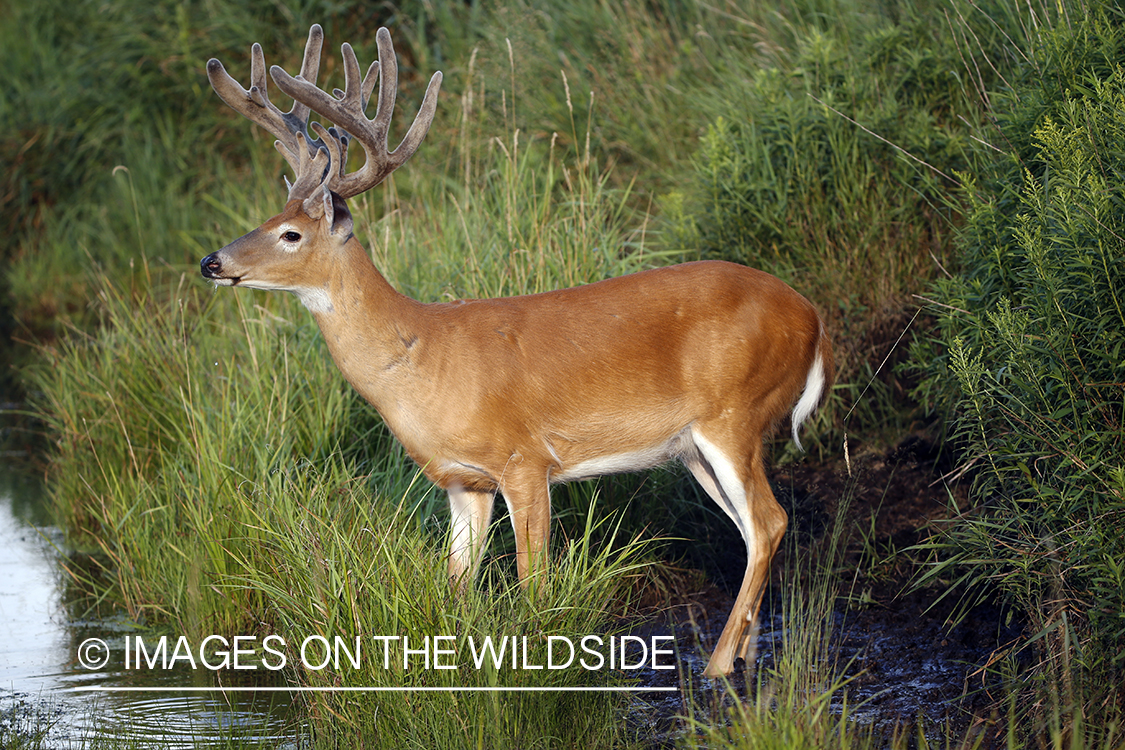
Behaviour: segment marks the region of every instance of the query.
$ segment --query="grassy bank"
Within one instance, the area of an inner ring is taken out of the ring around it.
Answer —
[[[433,634],[610,632],[654,551],[634,537],[680,536],[697,507],[675,474],[556,490],[558,565],[535,607],[513,587],[502,526],[484,582],[466,600],[451,600],[441,571],[448,513],[380,423],[337,373],[306,310],[287,295],[209,289],[198,277],[197,260],[281,209],[281,163],[269,142],[212,95],[202,71],[212,55],[245,83],[249,43],[262,41],[268,62],[294,68],[309,23],[326,24],[325,75],[338,86],[337,44],[348,39],[370,60],[376,26],[391,25],[402,65],[399,121],[407,121],[433,68],[446,72],[436,123],[416,157],[382,187],[352,202],[358,235],[394,286],[420,300],[517,294],[569,286],[689,258],[726,257],[776,273],[811,298],[826,317],[841,360],[840,386],[807,439],[813,460],[838,461],[844,431],[855,449],[880,450],[925,425],[977,482],[968,496],[973,507],[996,508],[933,538],[931,578],[960,595],[959,581],[1002,592],[1033,620],[1025,639],[1050,665],[1013,717],[1010,747],[1105,739],[1082,728],[1108,726],[1120,696],[1098,688],[1121,673],[1121,659],[1090,660],[1121,643],[1118,530],[1121,505],[1119,328],[1120,242],[1114,229],[1120,174],[1110,136],[1120,130],[1120,15],[1090,13],[1082,3],[747,2],[720,6],[669,1],[652,3],[405,4],[380,16],[369,9],[196,4],[11,3],[0,12],[0,56],[14,83],[0,94],[0,201],[11,223],[2,246],[7,334],[39,341],[19,377],[52,441],[49,475],[58,515],[80,557],[73,571],[89,598],[123,608],[136,620],[193,634],[228,632]],[[619,702],[550,696],[506,700],[311,700],[309,710],[316,742],[438,746],[623,746]],[[816,698],[845,692],[820,650],[833,600],[830,556],[795,592],[789,616],[811,624],[753,701],[707,717],[706,745],[875,743]],[[979,550],[1014,531],[1003,519],[1032,519],[1000,582]],[[472,670],[444,674],[450,685],[509,683],[514,676]],[[1093,552],[1068,562],[1053,551],[1094,540]],[[370,684],[414,678],[366,671],[352,678]],[[1055,297],[1036,296],[1031,270],[1041,269]],[[1048,713],[1038,709],[1060,685],[1072,691]],[[530,684],[562,685],[574,675],[542,673]],[[1070,468],[1043,477],[1038,468],[1062,455]],[[1081,613],[1075,640],[1056,623]],[[1080,413],[1093,420],[1060,432],[1060,422]],[[325,675],[292,673],[289,679],[317,686]],[[984,363],[987,349],[1007,351],[1005,362]],[[916,294],[940,303],[918,316]],[[1022,372],[1048,352],[1067,356]],[[1073,588],[1060,589],[1052,576],[1063,569]],[[1066,411],[1044,394],[1069,393]]]

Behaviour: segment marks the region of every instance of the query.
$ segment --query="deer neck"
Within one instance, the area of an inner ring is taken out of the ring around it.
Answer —
[[[419,323],[418,309],[422,305],[396,291],[377,270],[359,242],[353,236],[341,249],[340,262],[332,265],[324,286],[298,294],[316,320],[334,361],[344,376],[366,400],[385,416],[399,369],[398,364],[409,360],[410,350],[417,338],[416,327]]]

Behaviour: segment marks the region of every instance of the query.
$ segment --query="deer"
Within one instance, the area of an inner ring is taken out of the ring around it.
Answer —
[[[654,268],[571,288],[504,298],[422,303],[394,290],[355,236],[347,200],[376,186],[414,154],[434,120],[442,73],[433,74],[413,123],[395,151],[387,144],[399,73],[389,30],[380,27],[376,36],[378,58],[362,77],[352,45],[343,43],[344,89],[330,93],[316,86],[324,31],[316,24],[309,32],[299,76],[272,65],[269,76],[294,105],[285,114],[268,99],[264,57],[259,43],[251,47],[250,89],[244,89],[215,58],[206,63],[209,80],[223,102],[276,137],[275,146],[295,173],[283,212],[200,261],[202,276],[218,286],[291,291],[311,313],[341,374],[374,409],[428,479],[448,494],[451,517],[448,571],[453,591],[462,591],[480,567],[497,492],[503,496],[515,534],[517,575],[524,588],[548,568],[552,484],[652,468],[677,459],[738,528],[748,552],[744,579],[703,675],[714,679],[755,663],[761,599],[789,517],[771,492],[764,465],[764,439],[791,410],[792,438],[800,449],[799,429],[824,400],[834,378],[834,360],[823,322],[810,302],[773,274],[713,259]],[[364,149],[363,167],[347,172],[347,148],[353,139]],[[378,81],[376,114],[369,119],[365,109]],[[330,123],[308,122],[311,112]]]

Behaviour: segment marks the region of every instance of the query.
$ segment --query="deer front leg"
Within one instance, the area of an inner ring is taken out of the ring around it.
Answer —
[[[457,591],[463,591],[475,577],[483,555],[485,541],[494,503],[494,492],[470,490],[455,484],[448,488],[451,512],[451,547],[448,560],[451,583]]]
[[[521,468],[520,472],[511,472],[502,485],[501,490],[508,508],[515,536],[517,572],[522,586],[528,588],[537,574],[547,569],[550,532],[550,496],[546,469],[541,472],[525,470]]]

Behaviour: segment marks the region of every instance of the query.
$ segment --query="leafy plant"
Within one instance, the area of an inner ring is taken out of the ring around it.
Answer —
[[[1120,19],[1092,12],[1040,31],[1032,62],[1009,94],[994,97],[992,105],[1007,114],[997,119],[997,134],[1006,145],[1006,158],[990,158],[980,180],[969,181],[967,225],[959,240],[964,273],[935,284],[938,346],[919,341],[914,358],[926,375],[922,390],[933,406],[951,409],[953,436],[962,451],[963,470],[973,477],[972,504],[927,547],[938,555],[923,580],[946,580],[959,585],[968,603],[996,590],[1030,616],[1033,643],[1047,672],[1070,691],[1065,701],[1094,700],[1116,693],[1125,664],[1125,580],[1121,561],[1125,559],[1125,386],[1125,244],[1120,231],[1125,215],[1125,163],[1119,145],[1125,137],[1125,76],[1119,66],[1125,47]]]

